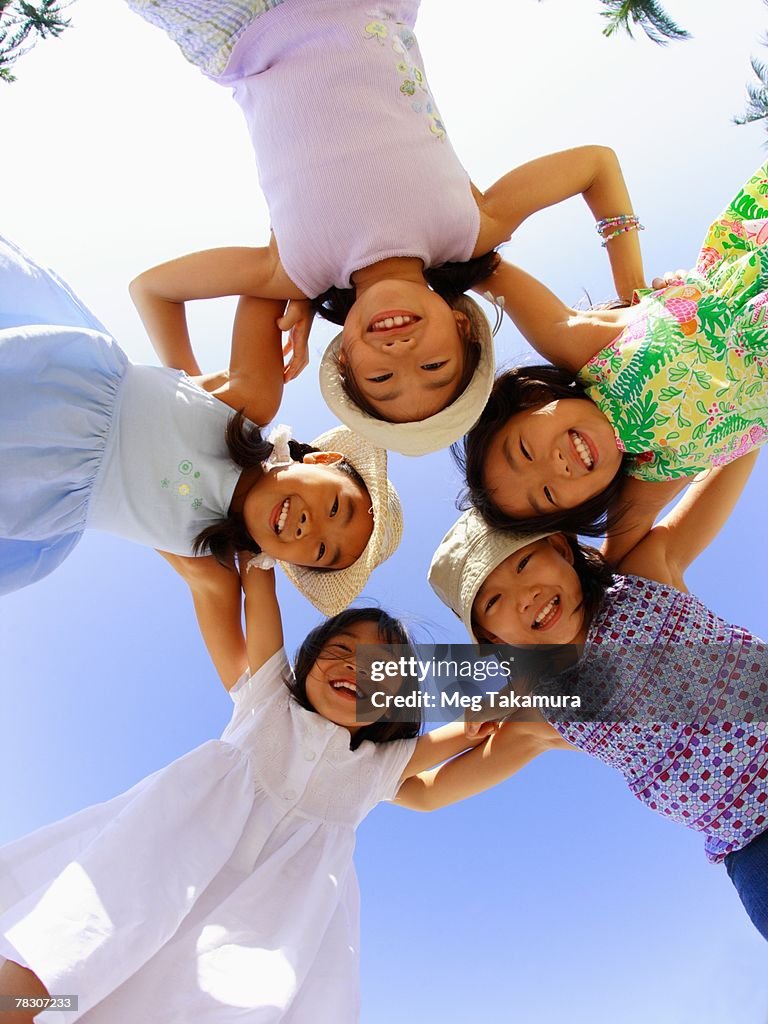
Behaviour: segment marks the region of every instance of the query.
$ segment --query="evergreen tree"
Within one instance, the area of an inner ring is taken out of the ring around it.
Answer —
[[[747,84],[748,102],[747,107],[741,116],[734,118],[735,123],[740,125],[768,118],[768,67],[753,57],[750,64],[759,82]]]
[[[601,15],[609,21],[603,30],[604,35],[611,36],[622,30],[632,36],[632,26],[641,28],[653,42],[664,45],[671,40],[678,40],[690,38],[690,33],[678,26],[668,15],[657,0],[600,0],[606,9]]]
[[[50,36],[59,36],[70,22],[62,16],[63,7],[67,6],[67,0],[63,3],[59,0],[43,0],[35,5],[24,0],[0,0],[0,81],[13,82],[15,77],[11,70],[17,59],[30,49],[38,39]]]

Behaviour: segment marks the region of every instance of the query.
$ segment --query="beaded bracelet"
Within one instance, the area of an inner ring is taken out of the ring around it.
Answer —
[[[631,215],[619,215],[599,220],[596,224],[596,229],[603,239],[602,246],[606,247],[608,241],[622,234],[632,230],[645,230],[644,226],[640,223],[639,218],[633,214]],[[613,229],[610,234],[606,235],[603,232],[608,229]]]

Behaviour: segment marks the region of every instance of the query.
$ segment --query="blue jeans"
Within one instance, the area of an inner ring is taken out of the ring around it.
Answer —
[[[753,923],[763,937],[768,941],[768,830],[754,839],[745,847],[728,855],[724,860],[729,875]]]

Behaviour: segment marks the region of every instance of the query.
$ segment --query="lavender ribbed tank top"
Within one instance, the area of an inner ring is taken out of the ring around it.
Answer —
[[[261,186],[267,201],[282,263],[291,280],[311,298],[331,287],[349,287],[352,272],[393,256],[419,257],[427,267],[470,259],[479,233],[479,213],[468,178],[451,145],[428,85],[413,29],[419,0],[393,0],[380,6],[373,0],[283,0],[282,4],[253,21],[237,43],[220,83],[231,85],[246,118],[256,154]]]
[[[570,743],[622,772],[635,796],[655,811],[704,834],[707,857],[715,862],[742,847],[768,828],[768,646],[743,628],[723,621],[693,596],[654,581],[634,576],[617,576],[589,630],[582,658],[573,673],[593,710],[592,721],[570,722],[549,720]]]

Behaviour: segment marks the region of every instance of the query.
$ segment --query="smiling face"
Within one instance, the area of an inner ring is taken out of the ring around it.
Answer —
[[[246,529],[263,553],[292,564],[318,569],[341,569],[352,565],[363,553],[373,530],[370,495],[349,475],[332,465],[343,458],[336,453],[317,452],[306,455],[304,461],[274,468],[260,478],[244,498],[242,514]]]
[[[368,287],[354,303],[344,324],[339,359],[342,369],[351,374],[360,393],[380,417],[390,422],[410,422],[423,420],[445,408],[458,396],[466,364],[466,342],[463,336],[469,325],[466,315],[453,309],[425,284],[396,280],[384,280]]]
[[[352,734],[370,722],[369,716],[363,724],[357,723],[358,699],[368,695],[363,689],[358,688],[356,673],[356,655],[358,645],[374,645],[388,642],[380,636],[376,622],[363,621],[352,624],[330,637],[317,657],[306,678],[306,691],[307,697],[314,710],[328,720],[347,729]]]
[[[561,534],[555,534],[523,547],[509,557],[488,575],[473,601],[472,618],[476,633],[494,643],[505,643],[517,646],[541,644],[565,644],[582,642],[586,632],[582,585],[573,564],[573,554],[566,538]]]
[[[511,416],[491,440],[483,468],[484,485],[496,506],[510,516],[522,519],[548,514],[576,507],[605,490],[622,467],[622,455],[617,447],[614,432],[607,418],[593,402],[581,399],[560,399],[535,408],[522,411]]]

